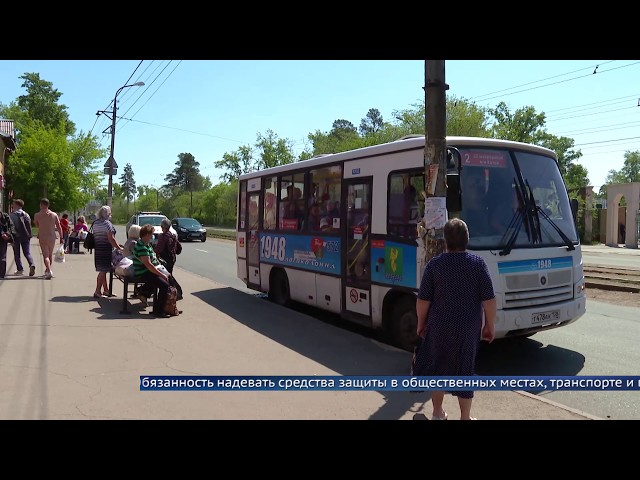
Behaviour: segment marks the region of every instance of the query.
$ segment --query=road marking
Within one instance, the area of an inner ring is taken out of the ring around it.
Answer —
[[[198,251],[199,251],[206,253],[210,253],[208,251],[200,249],[195,249]]]

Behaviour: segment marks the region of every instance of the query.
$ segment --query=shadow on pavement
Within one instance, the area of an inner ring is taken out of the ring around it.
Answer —
[[[70,303],[85,303],[96,306],[94,308],[90,308],[90,312],[96,315],[96,320],[129,320],[133,319],[142,320],[154,320],[156,319],[147,312],[151,312],[151,305],[145,309],[139,301],[128,303],[128,313],[122,313],[122,298],[117,296],[110,298],[102,297],[97,299],[90,295],[83,295],[81,296],[59,296],[51,298],[51,302]]]
[[[349,333],[342,329],[291,309],[278,306],[259,296],[252,296],[229,287],[191,293],[193,295],[251,329],[341,375],[347,376],[370,375],[409,375],[410,353],[375,341],[362,335]],[[427,402],[430,397],[427,391],[418,393],[381,391],[380,393],[385,399],[383,405],[368,419],[399,419],[409,411],[416,411],[415,404]]]
[[[553,345],[546,345],[532,338],[525,338],[521,337],[497,340],[489,344],[482,342],[476,365],[476,374],[487,376],[575,376],[584,368],[585,357],[578,352]],[[537,394],[543,390],[524,390],[530,393]]]

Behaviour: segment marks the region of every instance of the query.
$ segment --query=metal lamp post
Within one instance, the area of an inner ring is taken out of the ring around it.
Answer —
[[[108,206],[112,208],[112,199],[113,177],[117,172],[117,164],[114,157],[115,132],[116,130],[116,113],[117,109],[116,107],[117,97],[122,90],[128,87],[139,86],[143,86],[144,82],[140,81],[133,84],[124,85],[117,90],[114,97],[112,115],[110,156],[105,165],[104,173],[108,175]]]

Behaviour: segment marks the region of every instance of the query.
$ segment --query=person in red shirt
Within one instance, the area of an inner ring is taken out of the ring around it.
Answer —
[[[67,213],[63,213],[61,220],[60,218],[60,224],[62,228],[65,253],[68,253],[68,249],[67,251],[68,246],[69,236],[71,232],[70,224]]]
[[[77,219],[77,223],[74,225],[73,230],[69,237],[67,249],[67,253],[73,254],[74,253],[80,253],[79,248],[80,241],[85,239],[88,228],[84,216],[79,216]]]

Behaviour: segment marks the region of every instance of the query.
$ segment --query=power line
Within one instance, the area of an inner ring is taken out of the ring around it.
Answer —
[[[582,78],[589,77],[593,75],[593,73],[584,75],[550,83],[513,92],[482,99],[483,102],[497,98],[502,98],[502,97],[533,90],[575,80]],[[640,63],[640,61],[629,64],[621,66],[598,72],[598,74],[601,74],[613,71],[618,69],[623,68],[629,67]],[[514,88],[519,88],[517,87],[511,87]]]
[[[632,103],[629,99],[627,99],[606,104],[606,105],[593,106],[584,108],[575,108],[574,111],[561,113],[554,116],[547,117],[547,120],[562,120],[566,119],[575,118],[574,114],[578,114],[579,112],[585,112],[592,111],[596,109],[601,109],[604,107],[615,106],[613,105],[624,104],[629,105],[630,102],[632,107],[638,107],[637,103],[635,98]],[[590,114],[605,113],[608,111],[591,112]],[[580,114],[576,116],[584,116],[584,113],[580,113]],[[572,115],[574,116],[565,116],[567,115]]]
[[[158,87],[136,112],[132,115],[132,119],[142,109],[164,84],[182,62],[182,60],[180,60],[170,73],[169,73]],[[173,61],[170,61],[162,70],[151,83],[148,88],[152,87],[151,86],[159,77],[170,64]],[[124,114],[125,116],[130,109],[135,105],[135,101]],[[121,127],[123,128],[127,125],[126,123]]]
[[[104,117],[98,115],[97,119],[92,128],[93,129],[97,123],[97,121],[102,120],[101,129],[104,136],[105,132],[104,131],[107,127],[104,122],[106,121]],[[136,67],[125,83],[125,85],[129,83],[144,61],[145,60],[141,60]],[[113,103],[113,99],[112,98],[106,108],[101,111],[104,112],[108,112],[108,109],[112,107]],[[122,103],[122,99],[126,97],[127,92],[125,91],[123,96],[120,98]],[[107,126],[110,128],[110,124]],[[115,115],[115,112],[112,113]]]
[[[543,79],[530,82],[516,86],[492,92],[475,97],[471,100],[478,101],[485,101],[480,99],[484,97],[504,92],[529,85],[545,81],[579,72],[585,70],[591,70],[592,66],[557,75]],[[604,63],[610,63],[615,60],[612,60]],[[598,66],[596,64],[596,69]]]
[[[571,109],[584,107],[606,103],[614,101],[614,103],[619,103],[616,101],[620,100],[627,99],[626,100],[639,98],[640,94],[630,95],[632,96],[617,97],[617,98],[584,104],[573,107],[566,107],[558,109],[548,111],[545,113],[552,113]]]
[[[576,146],[576,147],[580,146],[607,143],[621,141],[629,140],[640,139],[640,135],[635,137],[631,137],[615,139],[607,140],[592,142],[582,143],[574,146]]]
[[[556,118],[551,121],[557,122],[574,118],[580,118],[588,116],[599,115],[607,113],[615,112],[623,110],[636,109],[639,107],[635,104],[634,106],[622,107],[614,109],[601,111],[599,112],[585,113],[577,115],[566,117],[560,118]]]
[[[241,144],[247,144],[249,143],[236,140],[205,133],[190,130],[174,127],[163,125],[153,123],[139,120],[136,120],[132,118],[118,117],[127,121],[141,123],[164,128],[191,133],[193,134],[205,136],[229,141],[234,142]]]
[[[640,122],[625,122],[623,123],[613,124],[609,125],[605,125],[597,127],[593,127],[585,129],[565,132],[556,133],[555,135],[562,136],[587,134],[603,132],[612,130],[616,130],[619,128],[606,128],[609,127],[630,128],[633,126],[637,126],[640,125]],[[628,125],[625,127],[623,125]]]
[[[131,105],[126,110],[123,115],[125,115],[129,112],[142,96],[146,94],[151,87],[157,80],[162,74],[170,64],[173,61],[169,61],[155,77],[150,83],[145,82],[145,88]],[[158,67],[156,67],[150,76],[156,71]]]
[[[621,149],[619,150],[613,150],[597,152],[591,152],[583,153],[582,156],[597,155],[601,155],[609,153],[615,153],[626,152],[630,150],[631,149]]]

